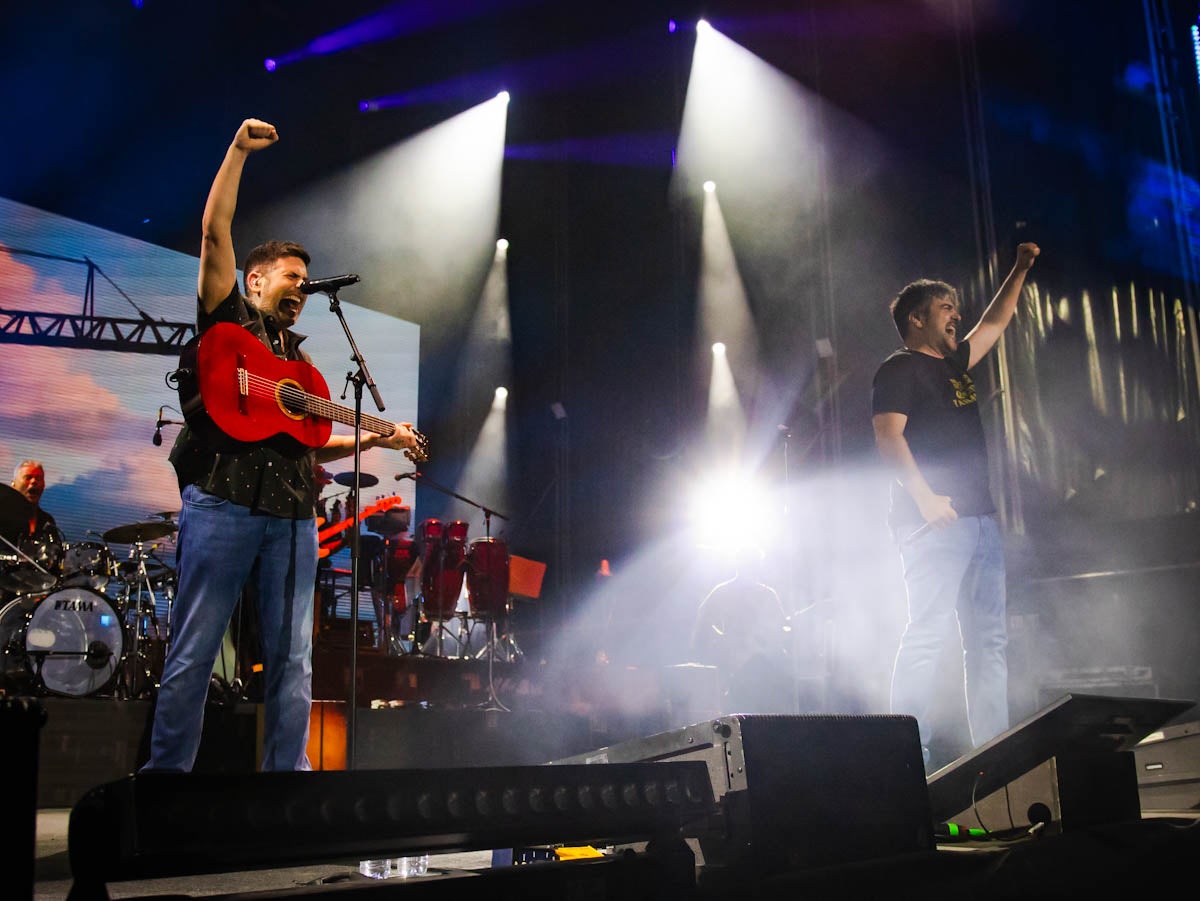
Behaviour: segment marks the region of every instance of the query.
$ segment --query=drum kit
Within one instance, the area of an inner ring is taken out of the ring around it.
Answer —
[[[171,512],[154,514],[155,519],[113,527],[97,537],[101,539],[67,543],[56,529],[46,529],[33,536],[28,535],[31,507],[22,495],[5,485],[0,489],[0,581],[0,689],[13,694],[48,694],[72,697],[109,696],[130,699],[150,696],[156,688],[166,650],[175,586],[175,570],[156,556],[156,542],[178,531]],[[119,560],[112,545],[128,545],[127,559]]]

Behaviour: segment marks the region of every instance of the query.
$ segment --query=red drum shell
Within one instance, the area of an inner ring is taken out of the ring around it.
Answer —
[[[406,585],[406,577],[417,559],[413,540],[405,539],[389,539],[384,552],[385,592],[391,604],[394,615],[399,616],[408,608]]]
[[[425,590],[425,610],[427,617],[438,619],[448,619],[456,615],[459,597],[462,591],[466,558],[465,540],[469,524],[457,519],[444,524],[440,555],[435,572],[431,574],[431,590]]]
[[[466,577],[472,614],[484,616],[500,616],[505,610],[508,601],[510,570],[510,556],[505,542],[498,537],[476,538],[471,542],[467,558]]]

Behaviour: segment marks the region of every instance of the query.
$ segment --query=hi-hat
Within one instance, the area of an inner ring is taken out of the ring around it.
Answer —
[[[153,521],[134,523],[115,527],[103,533],[104,541],[119,544],[129,544],[153,540],[167,536],[178,530],[178,526],[174,523],[163,521]]]
[[[354,487],[354,471],[339,473],[334,476],[334,481],[343,486],[348,487]],[[369,473],[360,473],[359,480],[360,488],[368,488],[377,485],[379,481],[378,477]]]

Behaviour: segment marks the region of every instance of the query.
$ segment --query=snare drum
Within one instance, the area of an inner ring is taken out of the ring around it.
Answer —
[[[103,590],[111,578],[116,575],[117,567],[115,558],[106,544],[92,541],[69,543],[65,546],[62,569],[63,577],[59,584],[61,588],[76,587],[86,587],[95,590]]]
[[[124,652],[124,639],[121,618],[104,597],[87,588],[70,588],[50,593],[34,608],[25,632],[25,652],[35,677],[39,677],[46,690],[57,694],[80,697],[99,692],[113,681]]]

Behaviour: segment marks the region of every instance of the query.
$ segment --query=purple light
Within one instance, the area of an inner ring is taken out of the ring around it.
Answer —
[[[272,72],[276,71],[277,65],[277,61],[272,58],[268,58],[264,60],[264,66],[267,72]]]
[[[674,19],[670,19],[668,23],[668,32],[674,34],[677,28],[677,24]]]
[[[144,0],[131,0],[131,5],[136,9],[142,9],[144,5]]]
[[[371,102],[367,100],[361,100],[358,105],[359,111],[362,112],[369,112],[371,109]]]

